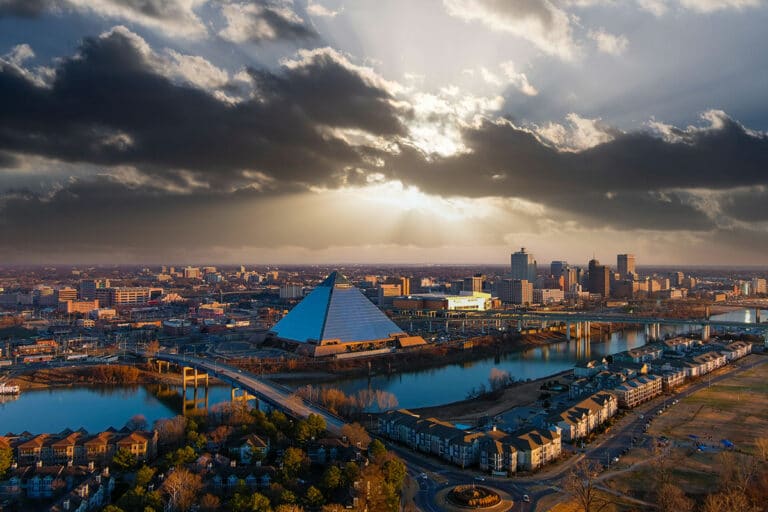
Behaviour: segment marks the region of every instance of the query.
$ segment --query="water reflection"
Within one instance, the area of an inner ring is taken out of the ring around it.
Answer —
[[[143,414],[151,425],[155,420],[180,414],[185,410],[180,388],[173,386],[88,386],[90,387],[57,388],[23,391],[18,400],[0,403],[0,435],[10,432],[18,433],[27,430],[33,433],[48,432],[58,432],[66,428],[76,429],[82,427],[91,432],[97,432],[112,426],[119,429],[134,415]],[[230,388],[226,386],[213,386],[209,389],[208,400],[209,406],[230,400]],[[187,389],[188,400],[195,398],[193,389]],[[204,390],[199,389],[198,400],[202,397]]]
[[[593,337],[591,341],[585,340],[555,343],[533,348],[525,351],[492,356],[468,363],[450,364],[442,367],[413,371],[392,375],[379,375],[338,381],[328,385],[341,388],[349,394],[365,388],[378,389],[394,393],[401,407],[412,408],[442,404],[465,399],[469,391],[483,384],[487,384],[491,369],[496,368],[509,372],[512,377],[523,380],[542,378],[572,368],[577,362],[601,358],[607,355],[644,345],[647,341],[643,329],[628,329],[623,331]],[[662,326],[661,336],[683,332],[682,328]]]

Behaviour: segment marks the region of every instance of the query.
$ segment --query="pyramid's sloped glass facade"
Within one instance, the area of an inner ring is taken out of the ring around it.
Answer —
[[[323,326],[328,308],[330,295],[333,289],[329,287],[319,286],[314,290],[298,304],[282,319],[271,329],[279,338],[305,343],[311,340],[317,342],[321,340]]]
[[[333,290],[323,333],[323,340],[339,339],[343,342],[352,342],[389,339],[394,334],[404,334],[402,330],[393,322],[358,289],[354,288],[337,288]]]
[[[358,289],[350,285],[344,277],[334,272],[273,327],[272,331],[280,338],[302,343],[313,342],[320,343],[324,340],[338,340],[342,343],[349,342],[359,342],[390,339],[395,334],[401,335],[405,333],[381,311]]]

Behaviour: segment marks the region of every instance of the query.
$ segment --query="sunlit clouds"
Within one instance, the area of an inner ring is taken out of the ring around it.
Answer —
[[[734,257],[722,245],[734,246],[740,263],[762,262],[768,246],[768,73],[768,54],[757,49],[768,24],[768,6],[759,0],[525,0],[437,0],[411,1],[277,0],[0,0],[0,236],[3,261],[155,261],[183,254],[210,261],[505,263],[510,247],[532,247],[540,258],[586,260],[597,246],[605,252],[633,252],[646,263],[717,263]]]

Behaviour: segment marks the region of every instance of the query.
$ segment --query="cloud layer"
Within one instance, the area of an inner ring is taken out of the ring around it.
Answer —
[[[0,253],[8,261],[24,259],[24,254],[44,254],[50,243],[73,254],[112,255],[122,247],[133,254],[195,250],[206,232],[206,243],[220,251],[286,248],[330,252],[355,246],[374,255],[377,248],[434,251],[462,239],[472,246],[501,246],[549,238],[558,242],[665,244],[670,255],[676,239],[700,252],[718,239],[739,243],[756,255],[768,248],[768,211],[763,206],[768,188],[768,137],[706,99],[709,89],[730,86],[703,75],[685,90],[665,93],[651,76],[646,86],[638,82],[645,72],[633,59],[653,49],[626,34],[627,25],[587,14],[640,12],[647,23],[661,23],[672,11],[712,21],[760,7],[750,0],[608,2],[599,0],[501,2],[494,0],[441,0],[443,22],[456,31],[476,31],[500,46],[469,61],[456,46],[455,74],[435,85],[426,68],[392,68],[392,62],[369,57],[364,40],[346,50],[324,30],[360,18],[359,6],[325,2],[207,0],[40,0],[32,2],[0,0],[0,17],[24,17],[23,23],[56,23],[75,16],[99,27],[64,54],[51,54],[48,46],[13,40],[0,53],[0,235],[6,242]],[[659,88],[659,107],[700,96],[699,119],[691,124],[658,120],[651,111],[619,126],[614,112],[632,108],[633,91]],[[597,66],[616,68],[616,84],[609,75],[599,99],[584,97],[580,82],[602,71]],[[556,70],[582,69],[582,75],[549,75],[545,64]],[[744,70],[724,65],[722,72],[736,82]],[[600,114],[599,101],[612,104],[613,111]],[[525,115],[532,112],[559,112],[542,118]]]

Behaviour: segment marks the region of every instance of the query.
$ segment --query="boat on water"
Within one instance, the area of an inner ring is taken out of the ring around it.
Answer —
[[[20,387],[17,385],[11,385],[3,383],[0,383],[0,395],[18,395],[20,392]]]

